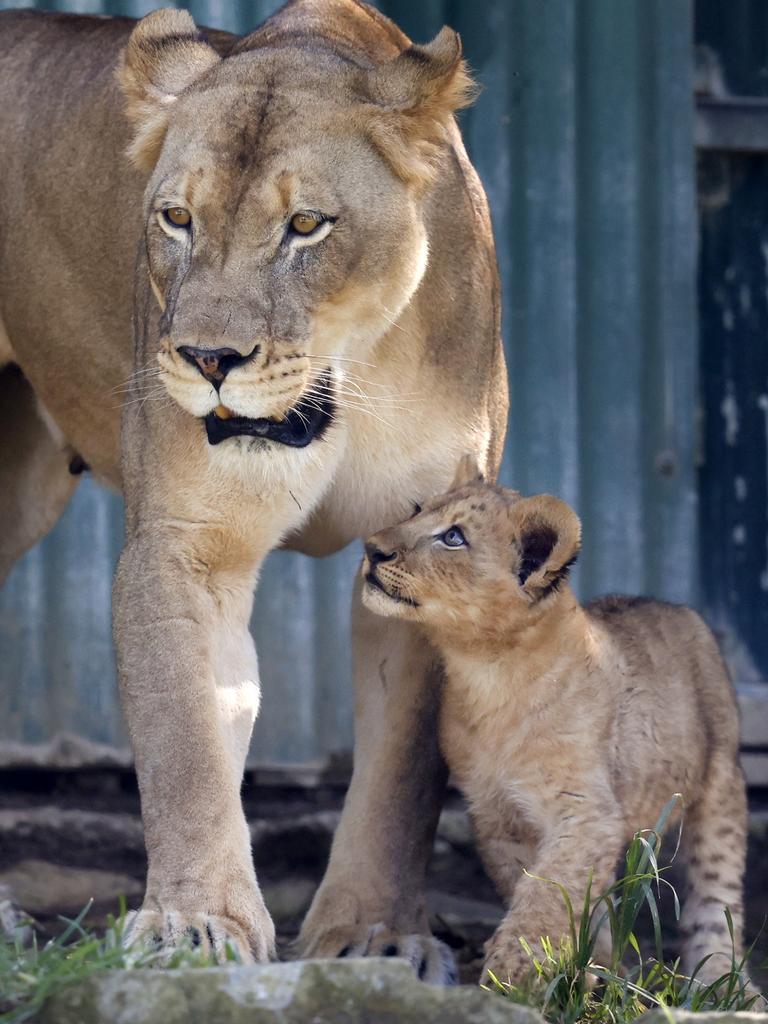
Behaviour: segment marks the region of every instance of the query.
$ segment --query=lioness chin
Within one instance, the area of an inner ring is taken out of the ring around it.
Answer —
[[[295,0],[247,38],[199,31],[187,12],[159,10],[140,22],[21,11],[0,13],[0,463],[0,575],[53,525],[74,489],[83,463],[126,495],[126,540],[115,579],[113,609],[121,698],[135,756],[149,863],[146,898],[128,933],[173,947],[190,934],[220,955],[230,940],[244,959],[272,955],[274,931],[254,874],[239,789],[260,693],[256,654],[248,628],[254,587],[264,555],[282,542],[314,555],[329,553],[403,515],[409,503],[448,484],[462,450],[473,450],[491,475],[498,469],[506,421],[506,377],[500,339],[495,255],[485,197],[464,151],[453,114],[470,99],[471,86],[456,34],[445,28],[428,46],[417,46],[376,10],[354,0]],[[356,598],[354,625],[357,745],[353,779],[327,874],[302,930],[301,949],[318,956],[395,946],[431,980],[450,979],[450,956],[429,934],[422,883],[446,774],[428,723],[435,713],[440,664],[416,628],[375,629]],[[388,660],[386,693],[377,674],[384,651]]]
[[[549,495],[528,497],[482,482],[468,462],[449,493],[429,501],[407,522],[374,535],[366,545],[364,602],[376,613],[420,623],[443,657],[446,679],[439,722],[441,752],[467,798],[481,855],[509,910],[488,946],[485,972],[518,983],[533,967],[519,937],[536,947],[543,936],[556,942],[570,934],[568,912],[559,889],[544,879],[565,885],[574,908],[583,906],[589,876],[595,898],[614,882],[617,861],[635,831],[652,825],[675,792],[683,795],[688,891],[681,922],[683,969],[690,973],[706,958],[696,977],[709,983],[730,970],[731,956],[741,957],[746,826],[745,786],[738,760],[739,727],[734,692],[710,630],[693,610],[645,599],[609,596],[581,607],[565,580],[580,547],[580,521],[567,504]],[[734,950],[725,908],[733,915]]]

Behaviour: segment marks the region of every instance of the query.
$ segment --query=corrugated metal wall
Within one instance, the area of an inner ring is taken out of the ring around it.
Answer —
[[[574,502],[585,522],[584,552],[577,578],[582,595],[619,589],[696,602],[697,536],[695,461],[696,342],[695,329],[695,213],[692,132],[691,10],[689,0],[422,0],[418,3],[393,0],[379,5],[418,41],[427,40],[446,22],[458,29],[484,92],[463,120],[467,142],[491,200],[504,287],[504,321],[513,405],[503,479],[526,492],[550,490]],[[86,481],[56,531],[19,565],[0,596],[0,741],[45,743],[62,730],[117,747],[123,746],[109,636],[109,584],[120,541],[120,503]],[[257,599],[253,625],[259,648],[264,695],[252,749],[253,762],[309,762],[350,747],[351,717],[347,620],[350,585],[358,553],[352,549],[322,564],[282,553],[271,556]],[[271,2],[203,0],[188,5],[199,23],[246,31],[279,5]],[[41,7],[141,15],[159,4],[146,0],[70,0]],[[21,753],[0,742],[0,762]]]
[[[757,684],[765,693],[768,676],[768,346],[766,339],[768,313],[768,5],[754,0],[736,0],[726,8],[716,0],[697,0],[696,37],[700,64],[709,69],[710,105],[718,101],[724,114],[737,103],[751,115],[745,139],[710,140],[711,146],[699,156],[700,248],[699,284],[704,456],[701,474],[701,552],[709,567],[703,579],[702,599],[708,615],[725,639],[727,652],[740,680]]]

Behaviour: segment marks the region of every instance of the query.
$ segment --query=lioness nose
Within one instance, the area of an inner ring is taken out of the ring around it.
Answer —
[[[386,562],[394,560],[397,556],[397,552],[384,552],[376,546],[368,542],[365,546],[365,550],[372,568],[382,562]]]
[[[191,346],[182,346],[177,349],[181,356],[195,366],[205,378],[216,386],[222,383],[230,370],[244,363],[254,356],[258,348],[258,346],[245,356],[231,348],[209,349],[196,348]]]

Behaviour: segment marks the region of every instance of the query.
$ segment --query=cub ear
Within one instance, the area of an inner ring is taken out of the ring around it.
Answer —
[[[434,165],[440,146],[448,137],[454,111],[469,105],[475,97],[476,89],[462,56],[460,37],[451,28],[443,27],[436,37],[425,46],[411,45],[390,62],[380,66],[366,75],[366,92],[370,100],[368,130],[371,139],[399,177],[418,186],[427,184],[433,177]]]
[[[456,490],[474,483],[483,483],[485,479],[484,475],[479,468],[477,460],[474,454],[468,453],[463,455],[458,464],[453,481],[449,490]]]
[[[151,170],[158,159],[174,104],[181,93],[220,61],[219,55],[203,38],[190,14],[186,11],[173,8],[164,8],[153,12],[138,22],[121,54],[116,74],[126,100],[126,115],[134,130],[134,137],[128,151],[129,156],[140,169]]]
[[[518,556],[514,566],[518,581],[524,592],[535,602],[556,589],[567,577],[580,549],[581,529],[580,520],[572,509],[562,500],[546,494],[521,499],[512,505],[510,513],[513,526],[513,545]]]

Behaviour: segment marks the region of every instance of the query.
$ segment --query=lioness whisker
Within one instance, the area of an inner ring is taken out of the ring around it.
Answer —
[[[145,383],[153,378],[157,378],[163,373],[162,368],[149,368],[142,371],[138,371],[126,380],[110,389],[111,393],[129,390],[139,384]]]
[[[164,386],[154,390],[145,392],[125,399],[122,403],[124,405],[132,404],[139,401],[143,401],[152,398],[170,398]]]
[[[362,387],[360,382],[367,384],[371,383],[355,375],[344,374],[341,378],[336,378],[331,382],[311,382],[307,390],[315,389],[326,393],[335,389],[352,388],[363,397],[376,401],[400,400],[404,398],[413,398],[420,397],[419,392],[405,392],[401,394],[395,391],[389,390],[384,393],[370,394]],[[373,386],[384,389],[385,385],[373,384]]]
[[[403,327],[389,316],[386,315],[386,313],[391,311],[386,310],[386,307],[379,306],[379,310],[382,314],[382,318],[389,324],[394,328],[400,331],[405,334],[408,334]]]
[[[423,397],[423,393],[414,391],[408,392],[400,392],[392,390],[387,384],[369,380],[345,368],[340,368],[341,380],[349,383],[358,382],[369,387],[387,391],[392,395],[398,398]],[[338,383],[339,378],[334,378],[334,383]]]
[[[373,403],[386,404],[390,405],[394,402],[399,402],[403,400],[407,400],[407,396],[403,396],[393,393],[372,395],[366,392],[354,381],[345,380],[341,382],[337,382],[337,387],[342,389],[344,384],[348,384],[349,388],[344,389],[346,394],[357,395],[362,399]]]
[[[133,383],[110,389],[109,393],[113,394],[128,393],[134,391],[138,388],[156,383],[154,380],[145,380],[143,381],[138,381]]]
[[[123,393],[122,396],[118,394],[116,397],[122,397],[124,401],[132,397],[137,398],[145,396],[168,394],[165,385],[156,385],[151,387],[136,389],[132,389]]]
[[[389,428],[394,429],[393,424],[366,406],[355,403],[346,398],[336,401],[337,408],[361,412],[370,416]],[[315,408],[319,408],[319,406],[313,404],[311,401],[307,400],[307,404]]]
[[[393,394],[399,394],[399,392],[395,392],[386,384],[379,382],[372,381],[351,372],[346,371],[342,371],[341,380],[344,381],[354,382],[364,384],[370,387],[382,390],[386,390]]]
[[[132,371],[130,375],[123,381],[120,383],[124,384],[128,383],[140,375],[150,373],[158,373],[162,372],[162,368],[157,365],[150,365],[148,363],[143,366],[138,367]]]
[[[390,401],[383,402],[378,399],[373,400],[368,396],[362,396],[350,391],[338,390],[331,396],[340,405],[345,402],[348,408],[354,408],[369,412],[375,407],[383,407],[387,411],[409,412],[406,407],[394,404]],[[326,400],[329,396],[324,393],[309,390],[302,395],[302,400],[313,397],[319,401]]]
[[[304,359],[319,361],[327,364],[327,360],[333,360],[352,363],[378,369],[378,365],[372,363],[359,360],[353,358],[336,355],[305,354]]]
[[[166,401],[163,396],[147,396],[137,399],[110,407],[113,409],[124,409],[131,406],[140,405],[142,408],[147,402],[160,403],[159,408],[164,409],[172,407],[172,402],[170,398]]]
[[[309,420],[299,408],[296,408],[293,410],[297,416],[298,416],[305,428],[309,429]]]
[[[128,382],[112,389],[112,391],[126,390],[140,386],[156,383],[159,375],[155,376],[146,376],[142,378]]]
[[[132,395],[130,394],[123,396],[117,396],[124,405],[146,398],[155,397],[165,397],[167,393],[164,387],[159,389],[139,392]]]

